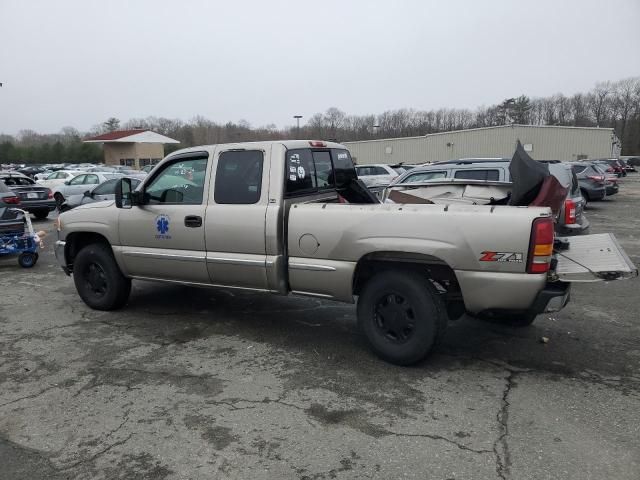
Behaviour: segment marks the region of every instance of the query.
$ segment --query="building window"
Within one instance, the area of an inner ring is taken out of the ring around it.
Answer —
[[[151,165],[156,165],[158,163],[163,159],[161,158],[155,158],[151,159]]]
[[[123,166],[127,166],[131,167],[135,165],[135,159],[131,158],[123,159],[121,157],[120,161],[120,165]]]
[[[152,159],[148,158],[140,158],[139,161],[139,166],[142,167],[146,166],[147,165],[151,165],[152,163]]]

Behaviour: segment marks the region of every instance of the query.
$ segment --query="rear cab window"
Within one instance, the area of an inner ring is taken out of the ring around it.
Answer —
[[[318,193],[336,189],[356,178],[356,172],[349,151],[342,149],[319,149],[303,148],[287,150],[285,157],[285,196],[294,196]]]

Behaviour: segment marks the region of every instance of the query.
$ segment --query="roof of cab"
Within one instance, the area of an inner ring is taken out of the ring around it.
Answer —
[[[289,149],[314,148],[333,148],[348,149],[344,145],[333,142],[318,140],[277,140],[273,141],[243,142],[220,144],[201,145],[178,150],[167,156],[171,156],[192,152],[200,152],[204,149],[209,149],[217,147],[224,147],[228,149],[258,149],[265,148],[274,144],[280,144]]]

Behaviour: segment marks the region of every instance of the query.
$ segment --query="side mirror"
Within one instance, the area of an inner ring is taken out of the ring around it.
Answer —
[[[66,180],[65,182],[64,180],[64,185],[69,185],[70,184],[70,180]]]
[[[122,178],[116,183],[115,194],[115,204],[117,208],[123,209],[129,209],[132,207],[131,194],[132,193],[131,180],[128,178]]]
[[[90,191],[88,190],[86,190],[83,194],[84,197],[92,197],[92,195]]]

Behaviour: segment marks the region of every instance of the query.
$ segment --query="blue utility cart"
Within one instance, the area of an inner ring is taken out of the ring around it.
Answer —
[[[30,268],[34,266],[38,259],[38,252],[39,240],[33,228],[29,213],[20,209],[10,209],[22,214],[22,219],[18,218],[14,220],[4,221],[0,221],[0,256],[9,255],[18,255],[18,262],[21,267],[26,268]]]

